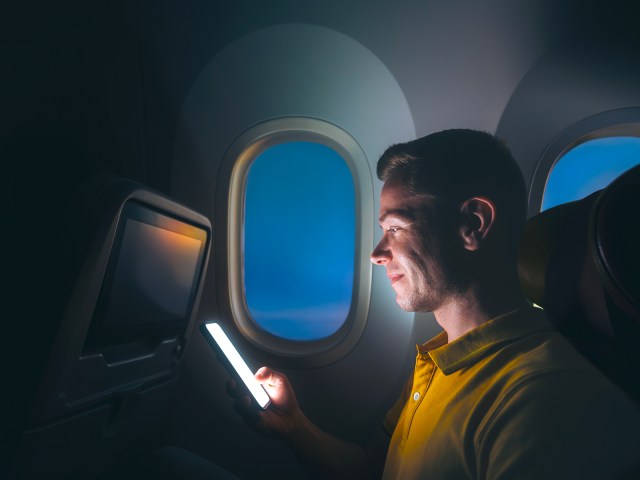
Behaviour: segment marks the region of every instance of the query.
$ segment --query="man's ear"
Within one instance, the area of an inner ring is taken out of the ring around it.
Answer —
[[[464,248],[470,251],[478,250],[494,224],[496,217],[496,209],[493,201],[484,197],[474,197],[464,201],[460,208],[461,220],[460,231]]]

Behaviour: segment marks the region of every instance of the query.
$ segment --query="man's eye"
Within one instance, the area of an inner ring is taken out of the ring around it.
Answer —
[[[391,227],[387,229],[388,232],[394,234],[400,230],[400,228],[398,227]]]

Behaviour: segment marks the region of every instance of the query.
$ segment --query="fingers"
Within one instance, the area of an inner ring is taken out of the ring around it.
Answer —
[[[246,395],[246,390],[241,387],[235,380],[229,379],[226,384],[227,393],[234,399],[233,409],[242,416],[246,424],[250,426],[255,427],[260,421],[259,413],[254,405],[253,405],[250,397]]]
[[[252,404],[251,399],[247,394],[247,390],[233,379],[229,379],[226,383],[226,389],[229,396],[234,399],[234,410],[244,416],[249,415],[251,411],[255,411],[255,406]]]
[[[252,403],[250,398],[247,396],[243,396],[236,399],[233,406],[234,410],[240,415],[242,416],[246,424],[250,426],[255,427],[260,421],[260,414],[259,412]]]
[[[235,380],[231,379],[229,379],[226,383],[226,390],[229,396],[230,396],[235,399],[239,398],[245,394],[246,394],[246,391],[245,391],[239,386]]]
[[[233,408],[243,419],[246,424],[263,435],[283,438],[289,435],[295,428],[301,415],[294,392],[285,374],[263,366],[255,374],[256,380],[264,387],[271,399],[271,406],[265,410],[260,410],[248,395],[244,385],[233,379],[228,380],[226,386],[228,394],[234,399]]]

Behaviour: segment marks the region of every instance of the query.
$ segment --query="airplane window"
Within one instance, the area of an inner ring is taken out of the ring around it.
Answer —
[[[636,137],[619,136],[600,138],[589,140],[576,146],[560,157],[551,171],[544,191],[541,212],[558,205],[583,198],[596,191],[605,187],[621,174],[640,163],[640,138]]]
[[[244,217],[244,283],[246,303],[251,317],[262,329],[276,336],[291,340],[317,340],[331,336],[343,325],[349,314],[353,295],[356,233],[354,178],[346,162],[335,150],[323,144],[305,141],[295,141],[275,145],[265,150],[251,163],[245,188]]]

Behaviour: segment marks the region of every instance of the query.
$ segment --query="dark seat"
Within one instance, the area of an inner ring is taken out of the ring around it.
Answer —
[[[549,318],[577,349],[640,404],[640,397],[640,290],[640,215],[637,208],[640,203],[640,166],[636,166],[619,177],[607,187],[581,200],[561,205],[534,216],[526,224],[520,247],[518,269],[523,290],[530,300],[543,308]]]

